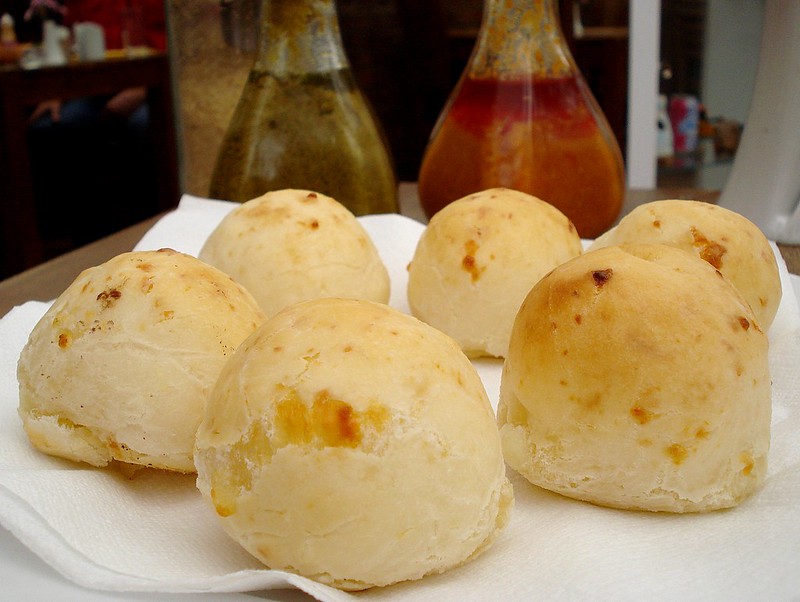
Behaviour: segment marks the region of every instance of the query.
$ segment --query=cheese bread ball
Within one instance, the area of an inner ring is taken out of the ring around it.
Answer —
[[[45,453],[103,467],[112,461],[192,473],[194,437],[205,408],[206,399],[228,355],[266,319],[252,296],[225,274],[191,256],[168,250],[125,253],[85,271],[62,293],[32,331],[18,361],[19,413],[31,443]]]
[[[506,476],[494,414],[476,371],[454,342],[444,334],[388,306],[362,300],[322,299],[296,304],[274,316],[241,346],[224,368],[197,435],[198,488],[212,504],[227,533],[270,568],[290,571],[342,589],[355,590],[415,579],[460,565],[488,547],[507,520],[514,496]]]
[[[270,192],[237,207],[223,219],[206,241],[199,254],[201,259],[229,274],[251,292],[267,315],[271,316],[292,303],[322,297],[348,297],[387,303],[389,299],[390,283],[388,272],[367,232],[349,210],[332,198],[312,191],[288,189]]]
[[[735,286],[751,306],[762,330],[768,330],[777,312],[782,293],[777,261],[768,240],[758,227],[742,215],[725,208],[705,202],[685,200],[660,200],[639,206],[622,219],[618,225],[597,239],[590,248],[594,249],[622,243],[651,243],[672,245],[695,254],[715,267]]]
[[[530,291],[516,319],[502,376],[498,416],[506,462],[534,484],[564,495],[606,506],[653,511],[699,512],[734,506],[751,494],[765,478],[770,437],[771,396],[767,339],[745,300],[712,266],[683,251],[666,245],[621,245],[592,251],[555,269]]]
[[[505,356],[514,317],[527,292],[542,276],[561,263],[581,254],[581,241],[574,226],[558,209],[536,197],[510,189],[493,188],[465,197],[450,204],[434,215],[419,241],[409,269],[407,294],[412,314],[454,338],[468,356]]]

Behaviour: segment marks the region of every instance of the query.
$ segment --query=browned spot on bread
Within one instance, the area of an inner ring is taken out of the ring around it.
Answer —
[[[361,441],[361,429],[351,406],[345,402],[325,396],[312,406],[312,414],[315,424],[315,430],[319,431],[322,438],[327,445],[338,446],[354,447]]]
[[[61,332],[58,337],[58,346],[63,349],[68,348],[71,344],[72,338],[70,334],[66,332]]]
[[[220,517],[227,517],[233,515],[235,512],[235,500],[231,499],[224,502],[220,501],[222,497],[218,492],[216,488],[212,487],[210,493],[213,503],[214,501],[215,510]]]
[[[694,227],[690,228],[693,239],[693,245],[699,249],[700,257],[714,267],[718,269],[722,268],[723,256],[727,251],[726,247],[718,243],[707,238]]]
[[[111,307],[115,301],[122,297],[122,292],[114,288],[102,292],[97,295],[96,300],[101,304],[104,309]]]
[[[743,465],[742,474],[746,476],[750,474],[754,467],[755,462],[751,455],[747,453],[742,453],[740,459]]]
[[[682,445],[678,444],[672,444],[667,448],[666,452],[674,464],[679,465],[683,463],[688,456],[688,452],[686,448]]]
[[[596,286],[599,288],[606,284],[613,274],[613,269],[607,268],[608,269],[596,270],[592,271],[592,277]]]
[[[475,256],[478,250],[479,246],[474,240],[470,239],[465,244],[465,254],[462,260],[462,267],[466,272],[470,274],[471,281],[474,283],[479,279],[483,271],[477,264],[476,258]]]
[[[321,447],[344,447],[355,448],[362,442],[364,428],[380,430],[388,418],[388,411],[382,406],[375,405],[362,412],[357,411],[347,402],[332,397],[328,391],[319,392],[310,407],[296,396],[291,395],[277,403],[275,417],[275,434],[278,447],[285,445],[310,444]]]
[[[653,412],[639,406],[635,406],[630,409],[630,413],[633,419],[637,422],[642,425],[649,423],[655,416]]]

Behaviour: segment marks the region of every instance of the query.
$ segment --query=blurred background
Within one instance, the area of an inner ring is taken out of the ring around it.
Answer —
[[[13,14],[18,41],[34,45],[41,42],[41,20],[24,16],[35,4],[38,12],[67,25],[78,16],[88,20],[94,11],[118,6],[119,25],[107,25],[107,52],[131,53],[134,42],[168,59],[170,100],[174,108],[168,128],[145,119],[142,129],[122,134],[119,121],[110,141],[99,142],[83,136],[84,146],[54,147],[52,142],[30,145],[36,200],[36,233],[44,242],[43,260],[96,239],[177,203],[180,191],[206,197],[217,149],[235,106],[255,52],[260,0],[74,0],[0,0],[0,13]],[[664,110],[652,127],[659,130],[657,187],[722,189],[747,117],[758,58],[764,0],[664,0],[654,3],[660,12],[659,90]],[[415,181],[429,135],[470,54],[480,24],[483,6],[482,0],[337,0],[342,37],[357,80],[368,98],[386,134],[400,181]],[[627,132],[630,0],[559,0],[562,27],[575,57],[625,152],[627,137],[638,133]],[[164,187],[153,150],[173,147],[176,187]],[[663,135],[679,127],[685,109],[696,110],[694,142]],[[1,130],[3,169],[9,170],[8,126]],[[0,77],[19,66],[8,61],[0,69]],[[15,93],[0,84],[0,100]],[[17,269],[4,260],[3,277]],[[141,31],[162,29],[163,39]],[[133,154],[129,135],[140,136]],[[142,17],[161,10],[162,20]],[[81,14],[76,7],[86,3],[90,12]],[[0,195],[12,194],[3,187],[0,172]],[[67,7],[67,14],[58,13],[59,3]],[[3,232],[12,227],[6,214]],[[131,21],[131,10],[141,18]]]

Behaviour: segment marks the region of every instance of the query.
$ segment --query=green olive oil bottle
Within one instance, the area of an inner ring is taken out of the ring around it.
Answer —
[[[343,47],[335,0],[262,0],[258,51],[243,91],[220,148],[210,186],[210,196],[217,199],[244,202],[272,190],[291,188],[308,189],[333,197],[357,215],[398,212],[397,180],[386,140],[367,100],[357,86]]]

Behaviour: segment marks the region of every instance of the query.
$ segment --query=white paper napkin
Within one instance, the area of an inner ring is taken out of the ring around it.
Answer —
[[[510,471],[517,499],[510,524],[490,550],[471,563],[448,573],[353,596],[293,575],[264,569],[225,534],[195,488],[193,477],[149,472],[129,481],[111,470],[95,469],[45,456],[30,447],[17,414],[16,361],[30,330],[48,306],[34,301],[16,308],[0,321],[0,473],[0,523],[66,577],[82,585],[99,589],[172,592],[241,591],[296,587],[321,600],[415,600],[618,599],[788,599],[800,596],[800,394],[800,311],[789,274],[778,254],[785,298],[769,333],[774,409],[769,475],[762,489],[738,508],[701,515],[666,515],[610,510],[566,498],[535,488]],[[161,219],[136,247],[141,250],[168,247],[196,255],[210,231],[235,204],[185,197],[177,210]],[[373,238],[392,275],[392,305],[406,312],[407,265],[424,226],[400,215],[359,217]],[[474,361],[494,405],[498,400],[501,363],[495,360]]]

